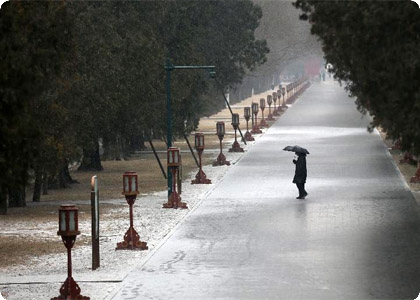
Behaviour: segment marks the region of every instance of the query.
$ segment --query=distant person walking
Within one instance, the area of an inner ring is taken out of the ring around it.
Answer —
[[[306,159],[306,154],[302,153],[296,152],[297,157],[299,158],[297,160],[293,159],[293,162],[296,166],[294,179],[293,177],[293,183],[295,183],[299,191],[299,196],[295,199],[305,199],[305,198],[308,194],[305,189],[305,185],[307,176]]]
[[[308,150],[299,146],[295,145],[296,146],[287,146],[282,150],[287,151],[295,152],[295,153],[298,157],[298,159],[293,159],[293,163],[296,165],[295,174],[295,175],[292,182],[296,184],[299,191],[299,196],[295,199],[305,199],[305,198],[308,194],[305,189],[305,185],[307,176],[306,159],[306,155],[309,154]]]

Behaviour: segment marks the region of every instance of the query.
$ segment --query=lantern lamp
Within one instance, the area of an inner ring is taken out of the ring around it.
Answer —
[[[233,113],[232,116],[232,125],[235,127],[239,126],[240,122],[239,124],[239,114],[235,113]]]
[[[216,125],[217,134],[219,137],[223,137],[225,134],[225,123],[223,122],[217,122]]]
[[[204,144],[204,137],[203,133],[195,133],[195,147],[197,150],[201,150],[204,149],[205,145]]]
[[[138,187],[138,178],[137,173],[132,171],[128,171],[123,174],[123,190],[122,195],[128,196],[129,195],[135,195],[139,194]]]
[[[267,103],[270,107],[272,103],[272,96],[271,95],[267,95]]]
[[[170,167],[178,167],[180,164],[180,149],[175,147],[169,147],[167,151],[167,166]]]
[[[283,86],[281,92],[283,96],[286,94],[286,88],[284,87]]]
[[[244,118],[247,120],[249,120],[251,115],[251,108],[249,107],[245,107],[244,110]]]
[[[261,110],[264,110],[265,108],[265,100],[266,99],[262,98],[260,100],[260,106]]]
[[[259,107],[258,103],[252,103],[252,111],[254,114],[258,114],[259,108]]]
[[[80,232],[78,229],[78,209],[76,206],[72,205],[62,205],[59,209],[59,229],[57,233],[57,235],[64,236],[76,236],[80,234]]]

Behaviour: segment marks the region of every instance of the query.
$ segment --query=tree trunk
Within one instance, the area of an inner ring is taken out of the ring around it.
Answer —
[[[35,202],[40,202],[41,195],[42,181],[42,176],[43,172],[41,168],[36,168],[35,171],[35,178],[33,194],[32,201]]]
[[[0,187],[0,215],[6,215],[8,211],[8,196],[7,189],[4,187]]]
[[[139,151],[147,149],[147,147],[145,144],[146,141],[144,135],[142,134],[138,134],[140,135],[131,136],[130,140],[129,149],[131,151]]]
[[[46,176],[45,180],[47,181],[49,189],[68,188],[70,184],[79,183],[78,181],[73,179],[70,174],[67,161],[65,159],[59,172],[55,174],[48,177]]]
[[[104,153],[103,158],[107,160],[115,160],[119,161],[126,157],[125,156],[123,149],[122,139],[118,134],[114,139],[110,140],[109,139],[105,140],[104,141]]]
[[[58,176],[58,183],[60,188],[66,188],[68,187],[65,176],[65,172],[64,172],[63,168],[62,168],[59,173]]]
[[[45,170],[43,173],[42,191],[43,192],[42,194],[44,195],[48,195],[48,174]]]
[[[101,166],[101,161],[99,153],[99,146],[97,142],[96,143],[96,148],[95,150],[91,150],[83,149],[83,156],[81,164],[78,169],[78,170],[85,171],[102,171],[103,169],[102,164]]]
[[[69,169],[69,165],[67,160],[64,160],[63,173],[64,179],[66,183],[71,184],[75,184],[75,183],[79,184],[79,182],[71,177]]]
[[[120,157],[121,157],[125,160],[129,160],[129,159],[131,155],[129,150],[128,143],[126,139],[120,136],[119,137],[119,144],[118,148]]]
[[[9,207],[25,207],[26,205],[26,197],[25,186],[19,186],[21,187],[16,187],[12,189],[9,188],[9,194],[8,192],[9,200]]]
[[[103,160],[107,160],[111,159],[112,155],[111,154],[111,144],[108,138],[103,138],[103,146],[102,146],[104,151],[103,154],[102,158]]]
[[[121,161],[121,159],[122,155],[123,157],[122,152],[121,137],[118,135],[117,134],[115,141],[116,147],[115,160],[120,161]]]

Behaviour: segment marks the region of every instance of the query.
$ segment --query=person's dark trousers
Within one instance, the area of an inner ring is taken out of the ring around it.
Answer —
[[[307,194],[305,190],[305,183],[296,183],[297,187],[299,191],[299,197],[305,197]]]

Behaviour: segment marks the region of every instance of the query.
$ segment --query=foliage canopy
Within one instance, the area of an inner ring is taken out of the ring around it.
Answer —
[[[166,131],[165,80],[164,63],[167,56],[177,65],[215,65],[221,89],[240,83],[245,73],[264,62],[268,49],[265,41],[256,39],[254,33],[262,16],[261,9],[249,0],[237,1],[66,1],[9,1],[3,5],[0,14],[0,53],[2,57],[0,81],[0,132],[1,136],[0,153],[0,204],[5,212],[6,194],[11,201],[11,191],[18,189],[22,190],[30,177],[42,178],[65,185],[65,175],[69,163],[81,161],[81,167],[100,169],[99,144],[104,146],[106,154],[112,149],[118,149],[117,154],[108,154],[112,158],[129,155],[147,136],[162,137]],[[224,107],[221,93],[216,97],[203,97],[207,94],[216,95],[216,87],[205,72],[174,72],[172,83],[175,137],[195,130],[198,118],[210,110]]]
[[[360,110],[369,112],[373,118],[370,130],[375,126],[381,126],[393,140],[401,138],[403,149],[411,151],[416,155],[420,155],[420,9],[413,1],[322,1],[298,0],[293,4],[303,11],[301,19],[308,20],[312,26],[311,32],[318,36],[323,45],[326,61],[332,64],[335,77],[346,83],[348,91],[357,98],[356,102]]]

